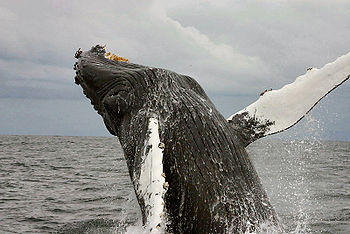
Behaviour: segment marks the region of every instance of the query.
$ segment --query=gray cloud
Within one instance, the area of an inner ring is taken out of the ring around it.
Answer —
[[[20,1],[5,0],[0,2],[0,25],[2,33],[0,40],[0,98],[73,99],[82,100],[80,88],[74,86],[72,66],[74,62],[73,54],[80,46],[85,50],[98,43],[107,44],[107,49],[124,57],[129,58],[132,62],[171,69],[181,73],[190,75],[197,79],[225,115],[229,115],[252,102],[258,97],[258,93],[267,88],[278,88],[293,81],[297,76],[305,73],[306,68],[311,66],[320,67],[350,50],[348,43],[350,36],[350,4],[341,0],[312,0],[308,1],[264,0],[230,1],[186,0],[172,1],[168,0],[95,1],[70,1],[66,0],[54,1]],[[336,96],[330,97],[343,106],[347,105],[350,87],[346,84],[341,91],[343,97]],[[344,116],[349,116],[349,110]]]

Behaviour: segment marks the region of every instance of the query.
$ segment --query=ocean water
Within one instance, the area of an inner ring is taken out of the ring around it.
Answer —
[[[0,233],[122,233],[125,228],[140,221],[139,209],[129,177],[121,148],[116,138],[112,137],[73,137],[51,136],[14,136],[0,135]],[[270,139],[262,139],[249,146],[248,151],[253,162],[287,233],[350,233],[350,142],[313,141]]]

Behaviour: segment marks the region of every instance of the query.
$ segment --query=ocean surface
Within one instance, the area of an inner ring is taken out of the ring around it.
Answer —
[[[0,135],[0,233],[122,233],[127,227],[140,221],[139,209],[129,177],[121,148],[116,137],[20,136]],[[287,233],[350,233],[350,142],[314,141],[269,139],[262,139],[249,146],[248,151],[262,181]]]

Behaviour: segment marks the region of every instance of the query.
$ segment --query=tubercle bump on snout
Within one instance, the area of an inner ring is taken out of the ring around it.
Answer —
[[[79,75],[78,72],[77,65],[78,67],[78,62],[75,62],[73,68],[73,70],[77,71],[75,72],[76,74],[74,78],[75,80],[75,84],[80,85],[80,81],[78,75]]]
[[[78,63],[79,62],[75,62],[74,67],[73,65],[73,70],[75,70],[75,74],[74,81],[75,79],[75,84],[80,85],[82,84],[83,80],[83,75]]]
[[[83,52],[80,47],[75,53],[74,57],[78,59],[79,58],[81,57],[81,53]]]

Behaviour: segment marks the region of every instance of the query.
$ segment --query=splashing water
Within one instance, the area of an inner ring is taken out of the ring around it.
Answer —
[[[262,148],[257,148],[255,144],[247,148],[257,169],[259,175],[263,175],[261,179],[270,197],[270,199],[278,213],[282,213],[281,222],[286,232],[292,234],[311,233],[310,222],[310,218],[315,216],[312,211],[314,206],[320,206],[319,202],[315,197],[310,187],[314,176],[310,171],[313,161],[317,159],[320,148],[322,149],[323,123],[309,113],[296,129],[282,134],[277,137],[273,136],[261,141],[266,145]],[[277,183],[275,178],[271,177],[278,175]],[[270,173],[265,171],[270,169]],[[272,229],[270,233],[275,233]],[[265,230],[260,233],[266,233]],[[256,144],[261,147],[261,144]]]

